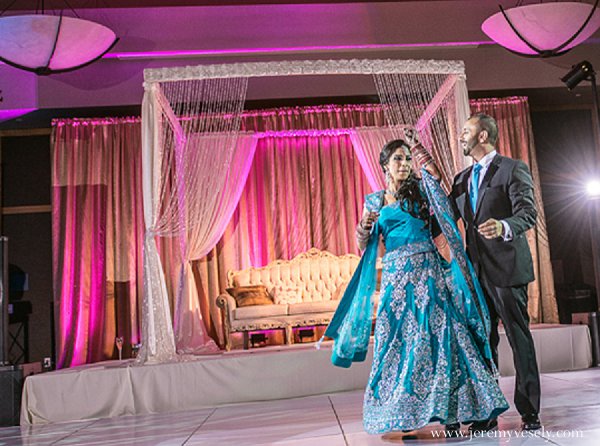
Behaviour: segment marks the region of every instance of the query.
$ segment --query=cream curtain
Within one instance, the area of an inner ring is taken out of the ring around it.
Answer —
[[[162,160],[160,148],[162,120],[157,98],[159,86],[154,84],[146,90],[142,105],[142,180],[145,229],[143,259],[143,287],[141,337],[142,343],[138,356],[139,362],[157,362],[173,360],[175,356],[175,342],[168,296],[164,274],[155,239],[161,203],[160,196],[160,176]]]

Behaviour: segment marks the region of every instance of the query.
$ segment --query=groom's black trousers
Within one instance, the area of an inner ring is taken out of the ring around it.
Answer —
[[[512,350],[516,375],[516,380],[514,400],[518,412],[522,415],[539,413],[540,401],[540,379],[535,354],[535,349],[531,333],[529,329],[529,318],[527,310],[527,285],[522,286],[501,288],[494,285],[480,266],[478,273],[479,279],[482,286],[490,314],[491,324],[490,342],[494,361],[498,367],[498,346],[499,342],[498,325],[499,318],[502,321],[508,341]]]

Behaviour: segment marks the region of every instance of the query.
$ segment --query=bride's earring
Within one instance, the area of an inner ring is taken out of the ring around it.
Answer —
[[[387,185],[388,187],[392,180],[391,174],[390,174],[389,170],[386,170],[385,173],[385,177],[386,187]]]

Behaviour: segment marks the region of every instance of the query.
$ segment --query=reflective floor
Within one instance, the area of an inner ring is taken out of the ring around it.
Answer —
[[[132,416],[29,427],[0,428],[0,445],[211,445],[287,445],[291,446],[310,445],[392,445],[396,444],[423,445],[449,444],[482,445],[583,445],[600,446],[600,369],[589,369],[583,371],[542,374],[542,421],[545,429],[533,435],[520,432],[520,417],[513,407],[499,419],[499,430],[484,438],[470,438],[467,429],[463,428],[464,438],[445,439],[439,425],[433,425],[412,433],[393,433],[380,436],[367,435],[362,429],[362,391],[357,391],[285,400],[234,405],[212,409],[163,414]],[[508,399],[512,400],[514,378],[502,378],[501,385]]]

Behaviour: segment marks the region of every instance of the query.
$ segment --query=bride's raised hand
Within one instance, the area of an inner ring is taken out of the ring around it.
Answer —
[[[416,129],[412,127],[403,129],[406,143],[409,145],[411,153],[420,169],[424,169],[428,172],[435,178],[439,180],[441,177],[440,173],[430,153],[423,147],[418,138],[418,133]]]
[[[410,146],[411,150],[415,146],[419,144],[419,138],[417,130],[413,127],[407,127],[403,129],[404,136],[406,143]]]

